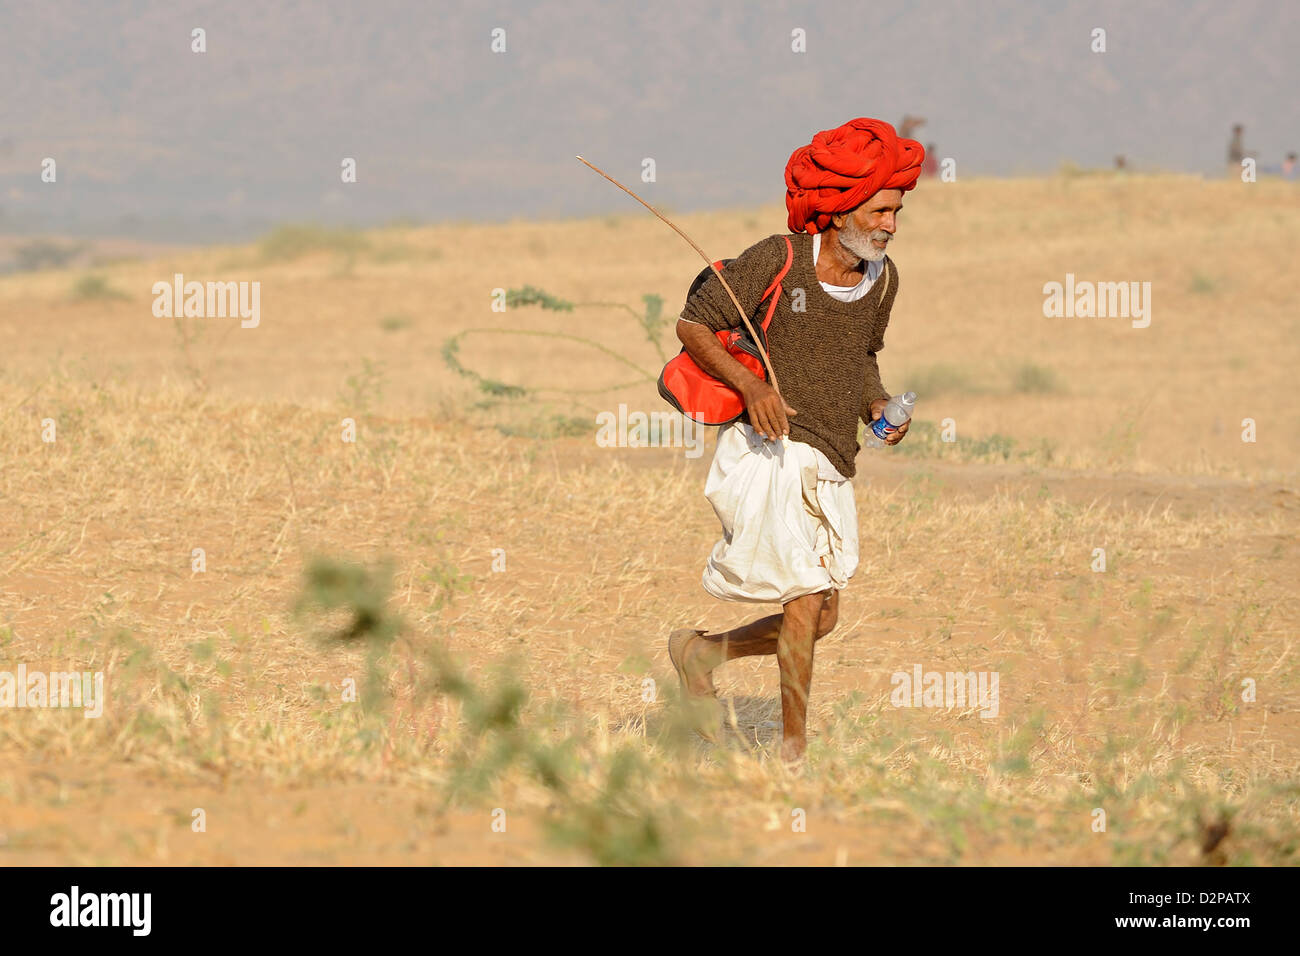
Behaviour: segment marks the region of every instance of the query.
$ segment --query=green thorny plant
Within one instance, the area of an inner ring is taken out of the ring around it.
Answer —
[[[447,366],[460,375],[473,380],[482,391],[494,399],[522,397],[530,393],[548,393],[570,395],[596,394],[625,388],[645,381],[657,382],[658,370],[646,370],[623,354],[588,338],[566,333],[510,328],[492,327],[465,330],[447,339],[442,348],[442,357]],[[605,387],[574,389],[564,388],[537,389],[496,381],[464,366],[459,359],[460,341],[467,336],[476,334],[532,336],[567,340],[591,347],[637,373],[637,379]],[[506,294],[507,308],[534,305],[549,311],[570,312],[577,308],[611,308],[624,310],[636,321],[648,342],[653,346],[662,362],[669,360],[660,341],[669,320],[663,313],[663,298],[654,294],[643,294],[644,311],[639,313],[626,303],[606,302],[584,302],[576,303],[561,299],[533,286],[525,286],[520,289],[509,289]]]
[[[579,752],[581,741],[571,736],[554,745],[525,720],[529,690],[516,678],[517,667],[510,661],[498,667],[495,681],[483,685],[473,680],[452,657],[441,641],[421,641],[404,619],[387,607],[393,579],[391,563],[382,563],[376,568],[319,557],[309,562],[295,612],[299,617],[309,612],[344,613],[343,624],[318,637],[326,645],[363,643],[367,649],[365,682],[359,696],[363,713],[375,717],[388,710],[390,675],[403,672],[397,665],[398,644],[408,660],[419,657],[424,665],[418,677],[414,667],[406,670],[414,699],[420,703],[439,697],[457,702],[460,713],[460,732],[448,734],[449,776],[441,807],[445,810],[459,797],[480,803],[491,795],[495,783],[513,767],[528,773],[550,793],[552,811],[544,824],[548,838],[557,845],[580,850],[602,865],[664,865],[677,861],[669,835],[682,830],[675,821],[671,826],[647,800],[649,768],[641,753],[627,744],[610,754],[592,776],[601,781],[592,795],[581,782],[583,765]],[[435,611],[452,602],[456,594],[467,590],[469,580],[445,562],[430,577],[436,583]],[[562,726],[566,716],[556,709],[548,726]]]

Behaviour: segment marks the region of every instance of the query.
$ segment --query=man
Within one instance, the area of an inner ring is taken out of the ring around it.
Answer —
[[[925,157],[922,164],[921,173],[922,177],[927,178],[931,178],[939,175],[940,169],[937,151],[937,146],[934,142],[926,145],[925,150]]]
[[[684,347],[701,368],[742,393],[747,411],[740,421],[721,428],[705,492],[722,524],[723,535],[710,554],[701,583],[710,594],[726,600],[781,603],[783,611],[720,634],[686,628],[671,634],[668,651],[688,699],[715,698],[712,671],[725,661],[746,656],[776,654],[780,672],[784,761],[800,761],[806,749],[806,716],[815,642],[835,627],[839,595],[858,565],[858,531],[852,490],[859,419],[869,424],[879,418],[890,395],[881,383],[877,360],[898,286],[897,271],[885,251],[894,236],[904,193],[916,186],[925,151],[881,120],[860,118],[822,133],[792,154],[785,171],[789,236],[774,235],[749,248],[725,268],[725,277],[748,314],[753,315],[766,288],[785,263],[787,238],[794,255],[766,341],[781,392],[746,369],[725,350],[714,333],[742,322],[716,275],[710,276],[686,304],[676,329]],[[908,431],[904,424],[885,441],[895,445]]]
[[[1228,174],[1230,178],[1240,175],[1242,161],[1246,155],[1243,140],[1244,128],[1242,124],[1235,124],[1232,128],[1232,136],[1229,143],[1227,153],[1227,160]]]

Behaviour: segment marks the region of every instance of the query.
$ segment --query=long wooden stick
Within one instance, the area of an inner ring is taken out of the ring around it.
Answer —
[[[733,291],[711,258],[685,233],[658,210],[627,187],[579,155],[578,160],[629,195],[671,228],[689,244],[704,260],[720,281],[737,310],[746,328],[749,332],[761,354],[762,359],[768,373],[770,385],[779,393],[779,387],[773,367],[763,342],[755,330]]]

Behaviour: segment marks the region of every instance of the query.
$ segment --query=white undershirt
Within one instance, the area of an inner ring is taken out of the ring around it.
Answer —
[[[860,282],[853,286],[838,286],[823,282],[819,282],[823,289],[834,298],[844,302],[853,302],[863,297],[870,288],[883,269],[884,260],[882,256],[880,260],[865,262],[864,276]],[[820,249],[821,239],[821,234],[816,232],[813,236],[812,252],[814,268],[817,261]]]

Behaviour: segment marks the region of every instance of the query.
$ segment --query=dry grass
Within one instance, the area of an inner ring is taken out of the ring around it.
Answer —
[[[491,289],[533,286],[573,302],[640,303],[658,293],[672,314],[696,266],[661,226],[635,217],[543,227],[387,229],[261,261],[257,248],[212,250],[96,270],[128,299],[69,302],[67,275],[36,273],[0,280],[0,341],[9,357],[0,387],[0,667],[106,670],[110,695],[100,720],[69,711],[0,711],[0,857],[11,863],[316,862],[1294,863],[1298,798],[1296,453],[1294,271],[1287,267],[1300,227],[1295,191],[1171,178],[925,185],[910,197],[898,259],[904,285],[881,364],[887,384],[903,387],[909,370],[962,369],[968,378],[937,394],[898,453],[859,456],[858,496],[864,555],[836,632],[818,647],[809,767],[792,776],[769,758],[779,716],[772,661],[738,661],[718,674],[733,728],[716,748],[683,731],[662,640],[676,626],[730,627],[747,612],[710,601],[697,586],[700,564],[717,531],[701,492],[708,457],[594,446],[596,410],[660,407],[648,382],[593,396],[566,393],[629,379],[602,351],[552,337],[465,337],[459,359],[493,381],[554,390],[515,398],[491,394],[443,363],[442,345],[461,330],[494,325],[582,335],[653,371],[658,355],[624,309],[489,311]],[[1155,283],[1153,326],[1042,318],[1042,284],[1065,275]],[[262,281],[263,325],[243,331],[230,319],[155,320],[147,289],[172,275]],[[890,674],[924,669],[999,672],[1000,714],[890,706]],[[778,219],[767,211],[685,217],[683,224],[713,255],[732,255]],[[296,613],[318,556],[340,562],[343,595]],[[1214,251],[1214,290],[1194,280],[1226,218],[1237,245]],[[1258,444],[1237,441],[1237,420],[1259,421]],[[1203,835],[1226,819],[1229,837],[1205,851]],[[957,420],[958,443],[938,440],[944,417]],[[357,442],[339,439],[344,417],[357,420]],[[207,832],[191,831],[193,808],[207,811]],[[1257,681],[1258,701],[1241,700],[1242,679]],[[57,442],[40,441],[44,418],[57,422]],[[192,549],[205,549],[206,572],[191,572]],[[1106,548],[1107,571],[1090,570],[1096,547]]]

